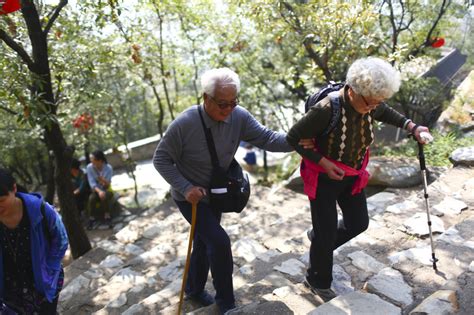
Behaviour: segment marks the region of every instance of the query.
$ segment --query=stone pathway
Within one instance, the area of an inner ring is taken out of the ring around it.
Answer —
[[[283,188],[273,190],[255,185],[249,206],[240,214],[227,214],[223,216],[223,225],[231,238],[234,257],[234,286],[237,302],[240,307],[228,314],[452,314],[471,314],[474,297],[472,280],[474,271],[474,168],[455,168],[448,170],[437,180],[429,186],[436,256],[438,260],[438,272],[432,270],[430,241],[427,237],[427,221],[421,186],[414,189],[392,189],[377,194],[367,199],[371,220],[368,230],[341,247],[335,252],[333,288],[340,296],[325,304],[301,284],[308,261],[309,242],[306,233],[311,224],[309,206],[305,196]],[[187,245],[189,227],[173,203],[169,200],[125,221],[110,238],[97,242],[93,250],[66,267],[65,287],[60,297],[59,310],[60,314],[176,314]],[[217,314],[215,304],[203,309],[186,300],[183,311],[193,314]],[[210,280],[206,288],[214,293]]]

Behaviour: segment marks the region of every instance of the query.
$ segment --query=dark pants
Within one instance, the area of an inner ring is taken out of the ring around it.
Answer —
[[[314,234],[310,249],[310,266],[307,274],[309,282],[315,287],[325,289],[330,287],[332,280],[333,250],[345,243],[367,229],[369,221],[367,209],[365,191],[355,195],[351,194],[352,187],[356,179],[356,176],[346,177],[341,181],[332,180],[325,173],[319,173],[318,184],[316,195],[316,199],[310,201],[311,205],[312,222]],[[336,203],[338,203],[342,211],[344,222],[343,226],[338,226]]]
[[[211,210],[209,204],[199,202],[197,208],[197,215],[193,248],[191,256],[190,268],[186,285],[186,293],[192,295],[201,293],[204,289],[210,268],[216,293],[215,299],[217,304],[221,306],[229,306],[233,305],[235,301],[234,297],[232,276],[233,268],[233,260],[230,241],[229,237],[220,224],[221,216],[220,212]],[[178,207],[185,218],[190,224],[192,215],[192,208],[191,204],[185,201],[175,201]]]
[[[114,193],[110,191],[106,191],[106,197],[102,200],[96,192],[92,192],[89,196],[89,217],[93,217],[97,219],[104,219],[104,214],[106,213],[111,214],[112,206],[113,201],[114,203]]]

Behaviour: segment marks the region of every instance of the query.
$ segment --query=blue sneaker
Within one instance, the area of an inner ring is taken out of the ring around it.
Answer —
[[[205,290],[204,289],[201,293],[197,294],[186,294],[186,298],[193,301],[198,303],[202,305],[203,306],[208,306],[215,303],[215,301],[213,297]]]

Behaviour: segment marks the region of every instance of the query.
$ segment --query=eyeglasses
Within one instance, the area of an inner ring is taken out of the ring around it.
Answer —
[[[383,100],[376,102],[378,103],[373,104],[369,104],[366,99],[362,94],[359,94],[363,100],[366,106],[371,108],[375,108],[376,107],[382,103],[385,101]]]
[[[216,100],[216,99],[209,95],[208,96],[209,98],[213,100],[215,104],[217,104],[218,107],[223,110],[229,107],[229,108],[233,109],[234,108],[238,105],[239,105],[239,100],[237,97],[234,102],[230,103],[224,102],[220,102]]]

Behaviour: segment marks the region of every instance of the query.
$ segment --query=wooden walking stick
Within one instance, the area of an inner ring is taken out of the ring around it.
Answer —
[[[191,250],[194,236],[196,222],[197,212],[197,203],[192,203],[192,212],[191,227],[189,240],[188,245],[187,257],[186,260],[182,283],[180,295],[180,299],[178,309],[178,315],[182,314],[181,313],[182,306],[185,287],[190,263]]]

